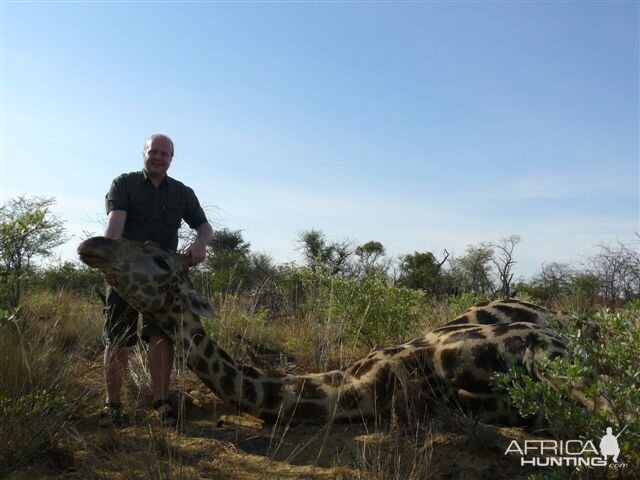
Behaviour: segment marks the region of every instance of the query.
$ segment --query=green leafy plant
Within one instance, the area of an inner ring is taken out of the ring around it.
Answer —
[[[513,405],[525,416],[542,412],[548,420],[549,431],[558,439],[598,439],[610,427],[616,432],[625,431],[618,440],[622,452],[621,459],[630,466],[624,475],[640,473],[640,456],[637,449],[640,444],[640,304],[636,302],[618,311],[600,310],[585,321],[576,320],[563,327],[556,327],[569,341],[566,358],[547,362],[539,366],[546,381],[535,381],[520,371],[514,371],[498,376],[498,384],[508,391]],[[569,399],[576,388],[594,403],[594,408],[587,408]],[[607,408],[599,408],[603,401]]]
[[[314,316],[321,322],[329,322],[340,325],[344,335],[355,344],[362,344],[366,341],[370,342],[370,346],[387,344],[400,341],[406,338],[412,324],[418,322],[424,308],[424,292],[396,286],[388,282],[381,275],[375,275],[352,279],[313,271],[309,269],[301,269],[300,279],[306,294],[306,302],[303,307],[307,313]]]

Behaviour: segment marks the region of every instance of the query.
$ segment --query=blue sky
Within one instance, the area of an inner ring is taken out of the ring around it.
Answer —
[[[71,257],[83,231],[102,232],[103,197],[115,175],[141,168],[141,146],[150,134],[163,131],[173,138],[177,151],[169,174],[193,187],[216,224],[240,230],[253,247],[280,262],[300,259],[295,239],[302,230],[321,229],[331,240],[381,241],[391,256],[421,251],[464,253],[466,246],[518,234],[523,238],[516,251],[517,273],[530,276],[545,262],[578,262],[600,243],[631,240],[639,226],[639,3],[638,2],[327,2],[323,3],[293,2],[3,2],[1,6],[1,131],[0,202],[20,194],[56,196],[56,213],[66,221],[71,238],[59,255]]]

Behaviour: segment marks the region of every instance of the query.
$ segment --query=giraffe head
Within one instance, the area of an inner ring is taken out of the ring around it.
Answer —
[[[155,317],[157,322],[167,317],[169,312],[178,314],[186,310],[198,315],[213,317],[212,307],[194,290],[188,276],[188,270],[190,265],[188,256],[172,253],[151,242],[142,243],[123,239],[110,239],[103,237],[93,237],[82,242],[78,248],[79,257],[87,266],[98,268],[104,273],[116,279],[115,290],[132,306],[140,312]]]

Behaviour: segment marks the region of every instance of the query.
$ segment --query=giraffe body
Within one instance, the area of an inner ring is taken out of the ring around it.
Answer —
[[[219,397],[245,411],[271,422],[281,419],[296,422],[357,421],[385,413],[401,404],[411,410],[428,410],[429,402],[440,399],[451,401],[479,414],[486,421],[509,424],[520,423],[521,419],[508,409],[504,396],[492,391],[491,375],[518,366],[525,369],[533,378],[538,378],[536,363],[543,358],[553,358],[564,355],[565,343],[544,325],[553,314],[534,305],[512,300],[475,307],[448,324],[406,343],[377,350],[343,370],[297,375],[262,370],[236,361],[207,335],[198,316],[212,316],[211,307],[194,290],[188,278],[188,258],[168,252],[152,244],[95,237],[85,241],[77,248],[82,261],[117,278],[116,290],[137,310],[151,317],[173,341],[186,360],[188,367]]]
[[[470,308],[457,318],[447,323],[446,325],[477,324],[485,325],[506,324],[519,322],[532,323],[541,326],[548,326],[550,320],[554,319],[562,324],[566,323],[564,314],[557,312],[553,312],[532,303],[512,298],[480,303]]]

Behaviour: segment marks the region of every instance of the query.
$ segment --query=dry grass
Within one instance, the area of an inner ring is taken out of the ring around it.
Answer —
[[[34,458],[57,450],[64,439],[74,436],[74,420],[78,404],[82,404],[86,396],[86,389],[72,374],[73,359],[83,348],[89,349],[96,344],[99,334],[96,312],[89,308],[77,308],[78,299],[62,293],[56,295],[44,294],[29,296],[22,307],[0,323],[0,435],[0,457],[2,464],[11,467],[30,463]]]

